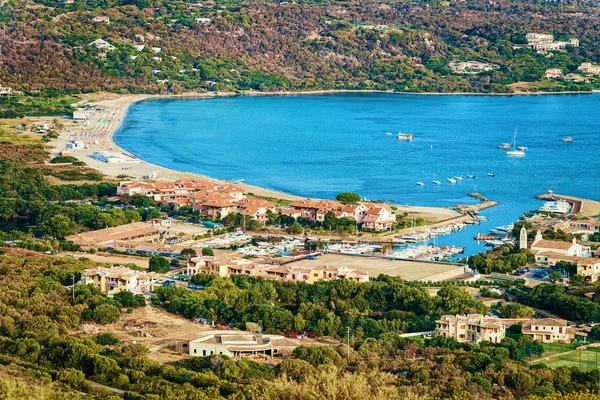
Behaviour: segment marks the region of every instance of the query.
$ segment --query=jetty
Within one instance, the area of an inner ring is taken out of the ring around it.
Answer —
[[[482,194],[477,192],[472,192],[467,195],[481,200],[481,203],[473,205],[461,205],[463,204],[456,205],[456,209],[460,211],[465,214],[473,213],[476,212],[499,205],[500,203],[496,201],[491,200],[487,198]]]

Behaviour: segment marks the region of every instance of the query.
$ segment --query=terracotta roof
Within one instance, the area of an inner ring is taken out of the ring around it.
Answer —
[[[532,244],[531,248],[544,248],[553,249],[566,250],[570,249],[573,245],[573,243],[571,242],[558,241],[550,240],[540,240]]]
[[[546,318],[543,318],[539,319],[531,319],[527,321],[523,324],[523,329],[526,329],[531,327],[532,326],[559,326],[557,327],[563,326],[563,327],[567,325],[567,321],[562,319]]]

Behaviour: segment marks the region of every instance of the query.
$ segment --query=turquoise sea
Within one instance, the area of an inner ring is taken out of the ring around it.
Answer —
[[[471,238],[479,232],[514,221],[524,212],[537,208],[541,203],[533,197],[547,191],[549,187],[557,193],[600,199],[600,95],[480,96],[427,96],[384,94],[329,94],[324,95],[272,96],[244,96],[223,98],[150,100],[132,105],[114,140],[120,146],[143,160],[176,170],[196,172],[223,179],[245,179],[247,183],[303,196],[330,198],[343,191],[354,191],[367,198],[391,201],[398,204],[444,206],[476,202],[466,194],[475,190],[502,204],[482,212],[490,221],[442,238],[438,242],[467,246],[469,254],[485,249]],[[511,158],[497,146],[510,141],[518,128],[517,143],[529,148],[524,158]],[[398,131],[414,133],[414,141],[397,141]],[[452,185],[445,178],[463,176],[464,180]],[[573,143],[561,142],[564,136],[573,136]],[[441,185],[432,184],[433,179],[441,181]],[[425,186],[416,186],[417,181],[423,182]]]

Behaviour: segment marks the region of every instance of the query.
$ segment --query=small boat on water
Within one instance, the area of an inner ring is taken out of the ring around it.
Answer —
[[[412,141],[413,139],[413,134],[409,133],[402,134],[404,133],[399,132],[397,136],[398,140],[405,140]]]
[[[455,178],[447,178],[447,181],[452,184],[455,184],[457,182]]]
[[[433,180],[433,183],[437,185],[440,185],[441,183],[441,182],[437,180]]]
[[[385,132],[386,135],[391,136],[392,134],[392,132]]]
[[[567,143],[573,142],[573,138],[569,136],[562,138],[563,143],[564,142],[568,142]]]
[[[467,178],[474,179],[475,177],[475,175],[467,175]]]
[[[416,184],[420,186],[424,186],[424,183],[422,182],[417,182]]]
[[[517,136],[517,131],[515,128],[515,132],[511,144],[511,149],[507,151],[506,155],[511,156],[522,157],[526,154],[524,150],[522,150],[518,149],[516,144]]]
[[[526,146],[519,146],[517,147],[519,150],[526,151],[528,150],[528,147]]]
[[[455,176],[454,179],[458,181],[462,181],[463,179],[463,177],[461,176]]]
[[[488,173],[488,177],[494,177],[497,176],[493,173]]]
[[[499,144],[498,148],[501,149],[507,150],[510,149],[510,144],[508,143],[504,143],[500,145]]]

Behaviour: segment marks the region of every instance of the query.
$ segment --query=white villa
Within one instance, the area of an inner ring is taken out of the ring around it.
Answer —
[[[102,50],[106,50],[110,51],[116,49],[116,47],[106,41],[102,39],[98,39],[88,44],[90,45],[88,46],[93,46],[97,48]]]

